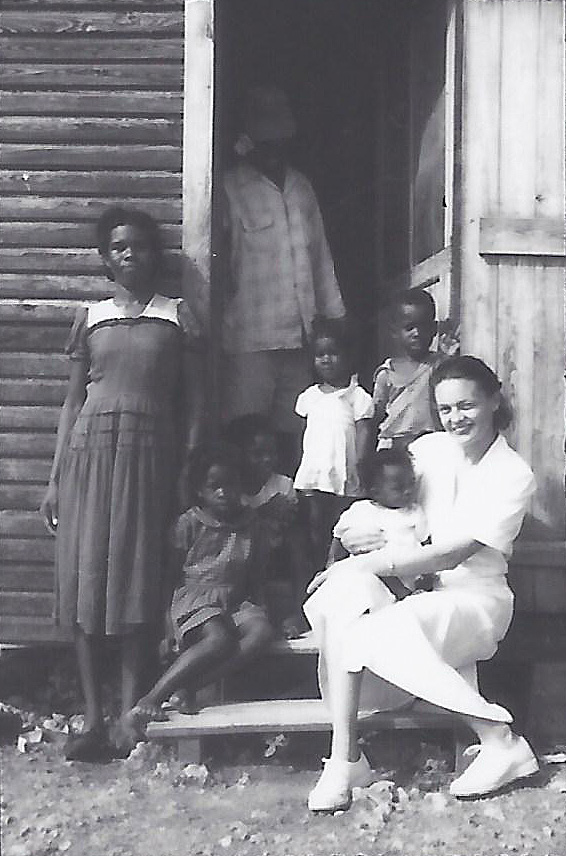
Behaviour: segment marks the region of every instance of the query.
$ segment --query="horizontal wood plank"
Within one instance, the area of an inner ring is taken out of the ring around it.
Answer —
[[[31,296],[37,299],[61,299],[92,300],[106,298],[113,293],[112,284],[103,276],[82,276],[23,273],[4,273],[2,277],[2,294],[7,298],[27,299]]]
[[[12,221],[2,223],[2,238],[4,247],[36,247],[63,248],[70,247],[87,248],[96,246],[96,239],[95,230],[92,224],[51,222],[46,221],[38,222],[16,222]],[[164,246],[171,248],[180,248],[182,239],[180,225],[172,224],[162,224],[161,231]]]
[[[14,35],[82,35],[89,37],[106,34],[151,36],[155,37],[162,36],[178,37],[183,31],[183,13],[174,11],[166,12],[117,12],[89,11],[88,15],[77,11],[26,10],[18,11],[5,9],[0,18],[0,34],[9,36]]]
[[[76,312],[76,302],[64,300],[56,301],[49,301],[39,300],[31,296],[27,299],[21,300],[0,299],[0,323],[16,322],[31,323],[45,323],[67,327],[71,324]]]
[[[0,622],[0,641],[7,644],[30,644],[34,643],[53,644],[71,644],[72,636],[56,626],[52,616],[44,617],[36,616],[32,618],[20,616],[3,615]]]
[[[5,116],[2,121],[1,138],[3,143],[27,143],[32,140],[36,143],[62,143],[71,144],[104,143],[135,144],[146,143],[154,145],[166,144],[180,146],[182,129],[180,118],[117,118],[109,117],[105,118],[46,116],[19,117]]]
[[[34,170],[0,170],[0,193],[20,195],[26,193],[50,196],[64,195],[123,198],[133,196],[142,197],[163,196],[169,194],[177,198],[181,198],[181,173],[167,170],[160,167],[152,171],[128,169],[128,164],[124,170],[106,171],[63,170],[58,171]]]
[[[99,90],[107,88],[114,90],[135,88],[153,90],[182,88],[182,73],[179,63],[160,62],[152,65],[148,63],[141,64],[54,64],[4,63],[0,70],[0,87],[7,89],[17,89],[37,91],[43,89],[60,89],[66,82],[68,86]]]
[[[0,481],[4,483],[13,482],[17,482],[21,484],[29,483],[36,484],[44,484],[48,482],[50,477],[51,472],[52,462],[50,458],[37,459],[29,458],[11,458],[0,456]]]
[[[54,572],[52,566],[38,567],[40,568],[18,565],[8,565],[3,567],[0,563],[0,590],[7,592],[42,592],[53,593],[54,587]]]
[[[547,218],[536,218],[532,219],[500,217],[480,219],[480,244],[479,251],[481,255],[555,256],[562,257],[566,256],[566,241],[564,220]]]
[[[20,62],[27,60],[31,62],[52,61],[67,62],[77,60],[83,62],[109,60],[113,61],[146,59],[151,62],[165,60],[183,62],[183,44],[181,38],[162,38],[158,39],[144,38],[94,38],[90,37],[64,38],[53,36],[40,38],[20,38],[8,37],[0,38],[0,54],[5,62],[13,61]]]
[[[0,409],[0,430],[47,431],[52,431],[57,428],[61,410],[61,407],[44,407],[26,406],[5,406]]]
[[[154,92],[129,88],[127,92],[96,92],[85,90],[68,90],[63,87],[58,91],[34,92],[4,91],[0,99],[0,114],[11,115],[54,115],[113,116],[124,117],[129,115],[136,116],[181,116],[183,107],[182,96],[178,91],[164,91]]]
[[[43,146],[32,144],[4,144],[3,148],[2,163],[4,167],[53,168],[89,168],[105,170],[112,168],[134,169],[179,170],[181,165],[181,152],[178,146],[128,145],[119,146],[83,145],[66,146],[58,145]]]
[[[140,0],[136,2],[132,0],[3,0],[3,9],[18,10],[48,9],[52,8],[72,10],[83,7],[90,14],[94,8],[100,10],[105,8],[111,11],[117,8],[123,11],[173,11],[180,12],[184,6],[182,0]]]
[[[27,350],[33,352],[42,351],[63,354],[70,330],[65,327],[28,324],[10,324],[0,325],[0,351],[12,352],[16,351],[21,352]]]
[[[26,510],[33,511],[38,510],[45,495],[45,486],[35,485],[0,484],[0,509],[21,510]]]
[[[3,455],[10,457],[16,457],[53,456],[56,444],[56,435],[54,429],[52,433],[41,433],[19,432],[0,433],[0,449]]]
[[[0,536],[16,538],[40,538],[45,539],[47,532],[46,528],[39,512],[1,510],[0,513]],[[46,569],[50,566],[46,564]]]
[[[187,715],[174,713],[166,722],[152,722],[148,727],[148,737],[153,738],[171,738],[210,735],[224,733],[274,732],[285,731],[325,731],[331,728],[331,716],[321,699],[272,699],[262,701],[221,704],[204,708],[196,714]],[[451,712],[421,702],[409,711],[386,711],[370,714],[362,711],[358,718],[359,724],[369,727],[398,729],[441,728],[452,729],[457,717]]]
[[[51,594],[43,592],[38,593],[18,592],[0,592],[0,615],[3,622],[5,616],[9,616],[42,617],[47,618],[53,614],[54,600]]]
[[[69,359],[66,355],[58,354],[26,353],[20,353],[0,354],[0,378],[38,378],[67,380],[69,373]]]
[[[67,386],[65,381],[59,380],[30,378],[26,379],[7,379],[3,378],[0,383],[0,405],[32,404],[37,405],[62,405],[65,397]],[[2,470],[0,466],[0,475]]]
[[[24,563],[28,561],[32,563],[39,562],[44,563],[53,561],[54,557],[54,551],[55,539],[47,534],[44,539],[32,538],[34,539],[11,538],[3,537],[2,542],[2,557],[4,562],[13,561],[13,562]]]
[[[63,197],[45,197],[27,194],[28,195],[6,197],[2,198],[2,218],[4,222],[13,221],[67,221],[71,223],[84,222],[94,223],[105,209],[116,204],[116,200],[109,197],[96,199],[67,196]],[[180,223],[182,216],[181,200],[173,198],[153,199],[130,198],[120,198],[120,204],[135,208],[140,208],[155,217],[158,221],[170,223]]]
[[[27,249],[0,248],[0,272],[12,273],[21,272],[29,273],[42,271],[46,273],[102,275],[102,266],[98,254],[94,249],[89,250],[49,248]],[[171,276],[175,277],[179,274],[181,265],[181,251],[170,250],[167,255],[167,267]]]

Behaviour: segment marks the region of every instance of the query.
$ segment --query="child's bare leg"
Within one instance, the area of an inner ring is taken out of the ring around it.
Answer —
[[[245,617],[238,622],[238,647],[231,657],[220,664],[217,668],[207,672],[203,677],[201,684],[208,683],[214,683],[238,671],[250,663],[266,650],[266,646],[272,639],[274,634],[273,629],[266,618],[262,615],[254,615],[249,617]]]
[[[102,729],[103,717],[101,693],[101,685],[100,662],[102,640],[98,637],[91,634],[86,634],[78,625],[75,631],[75,644],[79,674],[85,702],[84,732]]]
[[[161,703],[171,695],[171,693],[189,682],[198,681],[201,674],[232,654],[235,646],[234,634],[222,618],[218,616],[210,619],[202,625],[200,638],[184,650],[166,671],[147,694],[140,698],[122,718],[123,726],[139,730],[138,722],[149,719],[159,713]]]

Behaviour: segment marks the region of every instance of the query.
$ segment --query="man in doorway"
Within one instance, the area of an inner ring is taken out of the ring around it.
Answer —
[[[226,273],[223,319],[223,346],[226,357],[224,375],[223,413],[226,420],[248,413],[261,412],[269,416],[279,437],[281,465],[291,474],[298,463],[302,420],[293,413],[297,395],[312,383],[311,359],[308,344],[314,316],[343,317],[344,309],[317,199],[308,179],[288,164],[289,144],[296,132],[296,124],[285,93],[276,87],[262,86],[251,89],[247,94],[243,119],[243,132],[235,145],[239,163],[224,176],[224,214]]]

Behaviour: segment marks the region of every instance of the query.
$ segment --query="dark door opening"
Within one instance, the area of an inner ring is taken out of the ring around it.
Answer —
[[[444,113],[438,109],[445,78],[446,0],[418,4],[408,0],[216,0],[216,106],[215,171],[217,175],[234,161],[233,149],[243,97],[247,87],[265,82],[279,85],[287,92],[299,127],[292,154],[292,163],[309,177],[317,193],[346,306],[358,326],[362,357],[359,368],[362,382],[369,388],[372,370],[388,345],[378,341],[376,317],[389,289],[396,288],[415,263],[443,247]],[[424,164],[427,176],[418,175]]]

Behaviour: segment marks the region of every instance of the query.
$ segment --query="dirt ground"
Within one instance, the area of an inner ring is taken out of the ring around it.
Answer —
[[[329,856],[566,856],[566,763],[560,763],[565,747],[547,746],[554,763],[543,763],[540,774],[523,787],[480,801],[460,802],[449,796],[450,748],[425,735],[401,735],[393,740],[370,735],[366,749],[376,769],[378,782],[369,788],[357,791],[350,811],[332,816],[311,816],[306,807],[306,795],[316,779],[320,755],[326,750],[326,736],[284,735],[210,739],[205,765],[182,765],[165,746],[140,743],[129,759],[102,765],[63,761],[62,750],[68,727],[78,724],[76,688],[63,671],[49,670],[49,679],[42,682],[28,672],[23,682],[18,667],[3,674],[4,701],[23,714],[23,725],[10,730],[9,717],[5,720],[1,762],[1,852],[3,856],[204,856]]]

